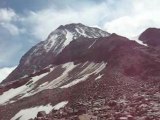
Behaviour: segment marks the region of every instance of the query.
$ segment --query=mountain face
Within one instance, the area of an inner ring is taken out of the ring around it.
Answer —
[[[47,40],[41,42],[36,45],[32,48],[21,58],[19,66],[13,72],[4,82],[15,80],[19,78],[30,74],[44,68],[53,63],[54,58],[60,53],[62,52],[62,51],[70,42],[75,40],[81,37],[90,38],[96,38],[109,36],[110,34],[104,31],[97,28],[92,27],[88,27],[80,23],[78,24],[71,24],[63,26],[64,25],[62,25],[55,30],[48,36]],[[91,44],[95,41],[93,40],[90,44]]]
[[[145,42],[145,40],[152,41],[160,39],[157,32],[157,29],[146,34],[145,31],[140,35],[139,39],[140,43],[118,35],[114,33],[110,34],[97,28],[88,27],[81,24],[68,24],[70,25],[60,26],[50,34],[46,41],[41,42],[29,50],[21,59],[20,64],[0,86],[0,119],[3,120],[69,120],[88,120],[92,119],[97,120],[160,120],[160,57],[158,46],[150,45],[150,42]],[[155,40],[154,35],[156,35]]]

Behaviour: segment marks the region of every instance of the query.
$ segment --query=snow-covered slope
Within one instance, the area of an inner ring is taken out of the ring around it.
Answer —
[[[97,28],[92,27],[88,27],[84,25],[79,23],[80,24],[69,24],[64,26],[62,25],[56,29],[56,30],[52,32],[44,43],[43,45],[37,47],[37,49],[32,53],[36,52],[36,54],[38,50],[42,48],[47,52],[51,51],[56,53],[57,54],[62,51],[62,49],[66,47],[70,42],[80,37],[94,38],[105,37],[110,35],[110,34]]]
[[[23,99],[23,98],[32,96],[42,91],[49,89],[59,88],[63,89],[64,88],[68,88],[73,86],[77,84],[86,80],[92,75],[98,76],[99,73],[106,67],[106,63],[103,62],[99,63],[88,62],[76,65],[75,66],[73,62],[69,62],[71,63],[68,63],[50,68],[50,72],[43,73],[43,74],[32,77],[30,79],[27,83],[19,87],[10,89],[11,90],[6,91],[1,95],[0,96],[0,105],[4,105],[9,103],[13,103],[17,101],[18,100]],[[60,69],[62,70],[64,69],[63,73],[60,74],[59,77],[55,78],[56,79],[52,78],[52,80],[44,78],[46,77],[44,76],[52,75],[56,74],[56,69]],[[77,73],[73,75],[69,75],[76,69],[80,69],[81,66],[81,70],[76,72]],[[46,81],[43,81],[44,80]]]

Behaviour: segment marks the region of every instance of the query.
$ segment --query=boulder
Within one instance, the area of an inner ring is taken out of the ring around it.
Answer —
[[[46,112],[44,111],[39,111],[37,115],[37,118],[42,117],[46,117]]]

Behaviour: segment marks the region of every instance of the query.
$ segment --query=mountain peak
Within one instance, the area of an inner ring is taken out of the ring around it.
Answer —
[[[70,23],[72,24],[61,25],[56,29],[65,29],[72,28],[81,27],[85,27],[85,25],[81,23]]]
[[[109,33],[98,28],[93,27],[89,27],[84,25],[80,23],[72,23],[70,24],[62,25],[49,34],[48,38],[44,41],[42,41],[33,47],[21,58],[20,63],[16,70],[13,72],[16,76],[13,77],[12,73],[11,75],[6,79],[12,79],[12,78],[16,79],[25,75],[25,74],[29,74],[39,69],[42,69],[47,66],[51,64],[56,56],[62,52],[64,48],[70,44],[70,42],[75,40],[81,37],[90,38],[95,38],[106,37],[110,36],[110,34]],[[92,39],[91,44],[91,45],[94,44],[95,40],[93,39]],[[26,70],[24,71],[18,71],[20,70]],[[18,77],[17,74],[18,74],[20,75]],[[23,69],[24,68],[26,69]]]
[[[61,25],[54,31],[48,36],[50,36],[54,34],[55,32],[56,34],[59,33],[63,34],[65,31],[68,31],[72,33],[75,39],[81,36],[86,37],[92,38],[105,37],[110,35],[109,33],[98,28],[94,27],[90,27],[85,25],[81,23],[70,23],[72,24]]]
[[[51,50],[56,51],[56,53],[57,53],[61,52],[63,48],[69,44],[72,40],[77,39],[80,37],[93,38],[105,37],[110,35],[109,33],[98,28],[93,27],[89,27],[84,25],[80,23],[70,23],[72,24],[61,25],[55,30],[50,34],[46,41],[45,46],[47,52]]]

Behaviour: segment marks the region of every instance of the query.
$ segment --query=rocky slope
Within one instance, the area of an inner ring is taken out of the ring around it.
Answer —
[[[110,34],[99,29],[85,26],[81,24],[71,24],[69,25],[61,26],[51,33],[47,40],[40,43],[31,49],[27,54],[22,57],[19,67],[10,75],[0,87],[0,120],[26,120],[30,119],[41,120],[114,120],[160,120],[160,114],[160,55],[157,46],[152,46],[144,40],[149,40],[148,34],[158,34],[159,28],[155,31],[151,29],[147,34],[142,33],[139,38],[139,41],[142,40],[141,44],[123,37],[116,34]],[[66,39],[69,31],[73,34],[72,39]],[[77,32],[77,26],[82,27],[86,31]],[[23,70],[27,76],[19,76],[19,73],[23,74]],[[33,65],[36,65],[31,70],[27,70]],[[53,36],[52,43],[48,42]],[[153,40],[152,43],[160,44]],[[56,35],[61,36],[55,39]],[[26,60],[27,62],[30,65],[26,65]],[[65,44],[66,40],[70,40]],[[45,45],[49,45],[46,48]]]
[[[160,43],[159,39],[160,37],[160,29],[154,28],[149,28],[143,32],[140,36],[139,39],[140,39],[145,43],[152,47],[159,47]]]

